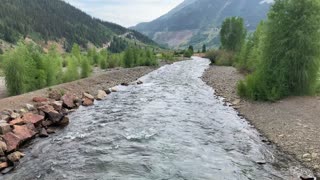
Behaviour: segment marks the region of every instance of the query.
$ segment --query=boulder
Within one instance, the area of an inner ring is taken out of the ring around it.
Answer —
[[[37,126],[37,125],[42,124],[40,123],[44,120],[44,116],[31,113],[27,113],[25,114],[24,114],[23,118],[22,118],[25,123],[31,123]]]
[[[7,122],[11,119],[10,115],[5,114],[1,114],[0,116],[0,120],[6,121]]]
[[[21,142],[22,142],[31,138],[35,135],[36,135],[35,129],[33,125],[31,124],[27,125],[21,125],[23,126],[14,125],[13,133],[19,137]]]
[[[105,98],[107,95],[107,93],[106,92],[102,90],[98,90],[97,98],[95,99],[100,100],[101,100]]]
[[[0,170],[1,170],[8,167],[9,166],[7,162],[3,162],[1,163],[0,164]]]
[[[118,91],[116,87],[112,87],[111,90],[111,92],[117,92]]]
[[[55,101],[51,103],[51,105],[54,109],[55,110],[59,112],[61,111],[63,106],[63,102],[61,101]]]
[[[43,128],[40,130],[39,137],[48,137],[49,136],[45,128]]]
[[[10,124],[6,123],[1,123],[0,126],[0,136],[2,134],[3,135],[11,131],[11,129]]]
[[[51,99],[55,99],[53,100],[59,101],[61,98],[61,93],[58,93],[60,92],[53,90],[55,91],[50,91],[48,97]]]
[[[60,112],[54,111],[49,112],[47,114],[48,120],[52,121],[54,123],[52,124],[56,124],[58,123],[63,119],[64,115],[59,113]]]
[[[83,98],[87,98],[93,100],[94,100],[94,96],[90,95],[92,94],[87,93],[83,93]]]
[[[32,100],[35,102],[39,103],[42,102],[46,102],[49,100],[47,98],[41,97],[34,97]]]
[[[30,104],[26,104],[25,107],[26,107],[28,111],[32,111],[36,109],[35,108],[34,105]]]
[[[9,122],[10,125],[21,125],[25,124],[25,122],[22,118],[19,118],[15,119]]]
[[[8,160],[12,162],[16,162],[20,160],[21,158],[25,156],[26,155],[18,151],[17,151],[15,152],[14,152],[10,154],[7,156]]]
[[[54,107],[48,104],[38,107],[38,110],[42,111],[46,113],[53,111],[55,111]]]
[[[77,98],[73,95],[69,93],[66,94],[61,97],[62,103],[63,101],[63,106],[69,109],[75,108],[76,106],[74,102],[76,99]]]
[[[69,123],[69,118],[66,116],[62,118],[62,120],[57,124],[63,127],[67,126]]]
[[[85,97],[85,98],[82,99],[82,105],[85,106],[90,106],[94,104],[94,100],[90,99]]]
[[[7,147],[7,152],[10,152],[18,148],[19,144],[21,143],[21,139],[18,136],[11,132],[7,133],[3,136],[3,138],[6,143]]]

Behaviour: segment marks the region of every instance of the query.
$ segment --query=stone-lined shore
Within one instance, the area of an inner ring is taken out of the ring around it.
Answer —
[[[308,167],[314,170],[315,174],[320,177],[320,130],[320,97],[290,97],[274,103],[266,102],[255,102],[243,99],[240,98],[237,94],[237,83],[244,78],[244,75],[240,74],[235,68],[231,67],[215,66],[211,66],[203,75],[202,79],[215,90],[215,95],[224,97],[226,102],[232,106],[254,126],[257,128],[262,135],[268,139],[267,142],[276,145],[281,151],[294,157]]]
[[[88,78],[44,89],[21,95],[0,100],[0,173],[5,174],[11,171],[19,164],[19,160],[26,155],[21,150],[28,142],[34,138],[44,138],[56,132],[57,129],[65,127],[69,124],[68,114],[75,111],[80,106],[89,106],[93,105],[95,100],[101,100],[107,98],[108,94],[118,91],[114,86],[121,85],[126,86],[130,84],[142,84],[142,82],[136,80],[140,77],[156,69],[149,67],[137,67],[129,69],[113,69]]]

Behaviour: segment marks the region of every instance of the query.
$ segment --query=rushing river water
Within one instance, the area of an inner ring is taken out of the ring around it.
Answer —
[[[171,65],[167,65],[141,78],[144,84],[125,87],[119,87],[120,91],[112,94],[105,100],[87,108],[82,107],[70,116],[71,124],[60,132],[48,138],[34,141],[31,149],[26,151],[27,155],[15,171],[5,176],[5,179],[20,180],[39,179],[52,180],[72,179],[76,180],[89,179],[110,180],[114,179],[127,180],[183,180],[258,179],[289,179],[298,167],[289,167],[285,169],[271,165],[277,161],[275,150],[261,142],[259,134],[244,120],[238,116],[236,111],[226,105],[217,97],[213,96],[213,90],[209,87],[199,78],[210,63],[207,59],[194,58],[194,60],[179,62]],[[268,162],[260,165],[256,162]]]

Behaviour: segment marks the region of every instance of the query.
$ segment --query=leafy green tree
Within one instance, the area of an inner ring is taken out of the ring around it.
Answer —
[[[81,78],[84,78],[89,77],[89,76],[91,72],[91,67],[89,61],[87,57],[83,57],[81,61]]]
[[[108,63],[107,65],[108,59],[108,55],[106,50],[102,50],[100,53],[100,58],[101,56],[100,63],[100,68],[103,69],[107,69],[108,67]]]
[[[65,72],[64,73],[63,81],[66,82],[74,81],[75,80],[79,79],[79,74],[78,67],[77,63],[78,64],[77,60],[78,61],[76,57],[72,55],[70,55],[66,57],[67,64],[67,68]]]
[[[319,32],[320,26],[320,4],[319,0],[276,0],[269,13],[265,31],[265,38],[263,38],[263,45],[260,57],[261,61],[254,74],[248,76],[246,80],[239,83],[238,90],[239,94],[255,100],[276,100],[286,96],[295,95],[303,95],[315,92],[317,81],[317,74],[319,70],[320,62],[320,36]]]
[[[244,26],[244,22],[242,18],[238,17],[232,17],[230,18],[226,18],[222,24],[221,30],[220,32],[221,48],[226,50],[235,52],[239,52],[245,40],[246,34],[246,30]]]
[[[124,53],[123,61],[124,67],[129,68],[134,66],[134,53],[132,48],[128,48]]]

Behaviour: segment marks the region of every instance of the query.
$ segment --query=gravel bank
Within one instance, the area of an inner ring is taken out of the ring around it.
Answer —
[[[294,156],[305,165],[315,170],[318,176],[320,176],[320,130],[320,97],[290,97],[275,103],[261,102],[253,102],[241,99],[237,96],[236,90],[237,82],[245,77],[242,74],[238,73],[236,69],[232,67],[212,66],[204,73],[202,78],[207,84],[215,89],[216,95],[222,96],[229,102],[233,104],[234,108],[238,110],[243,115],[269,140],[274,143],[284,152]]]
[[[47,97],[49,90],[57,90],[63,92],[71,92],[80,97],[83,92],[88,92],[95,95],[99,89],[107,89],[122,83],[128,83],[134,81],[138,78],[154,70],[156,68],[148,67],[137,67],[135,68],[125,69],[123,68],[113,69],[93,75],[91,77],[79,80],[68,83],[62,84],[48,88],[43,89],[24,94],[17,96],[0,99],[0,111],[7,109],[19,109],[25,106],[26,103],[32,103],[32,97]]]

